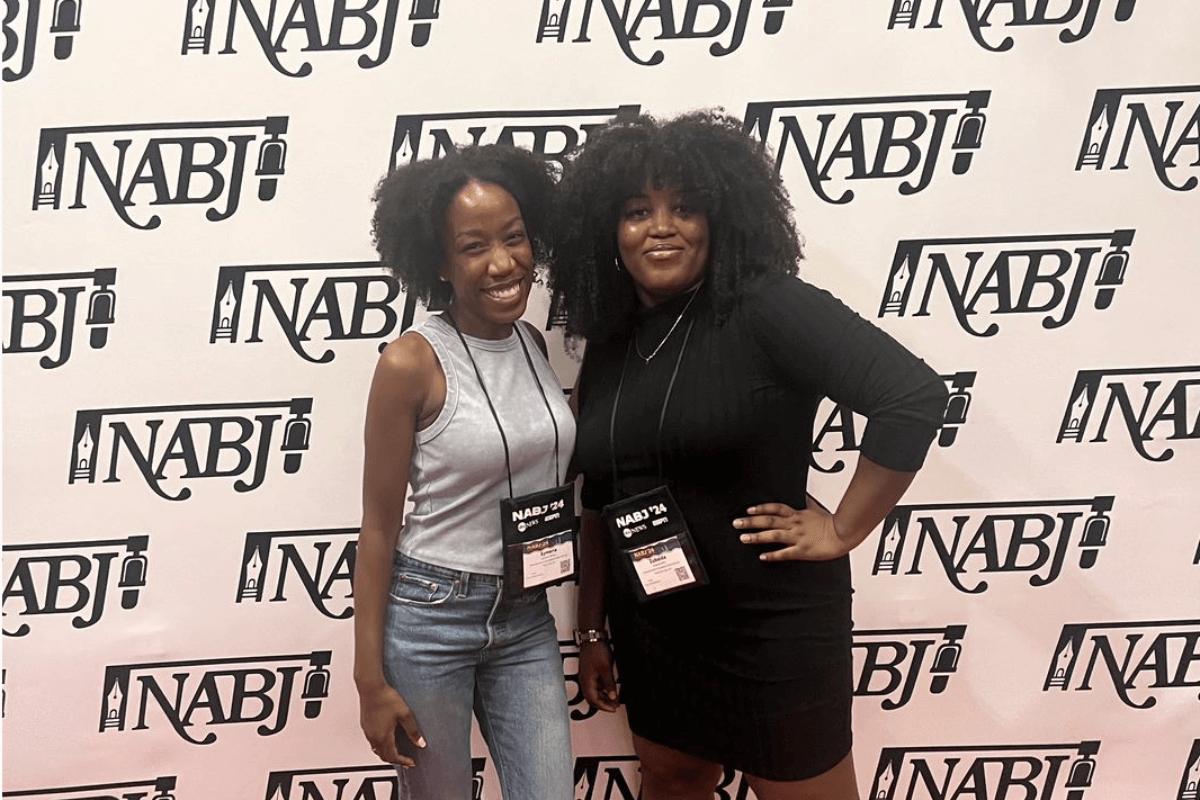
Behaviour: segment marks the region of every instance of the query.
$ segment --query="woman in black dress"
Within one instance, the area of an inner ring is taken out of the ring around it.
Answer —
[[[581,682],[590,703],[609,712],[624,701],[642,766],[644,800],[711,797],[725,765],[744,771],[758,799],[858,798],[851,752],[851,586],[848,555],[890,512],[912,480],[941,421],[947,393],[941,380],[925,363],[827,293],[794,278],[801,253],[787,197],[768,154],[730,117],[703,111],[660,122],[644,116],[594,131],[560,183],[562,216],[552,288],[570,334],[589,342],[574,397],[578,412],[577,467],[584,474],[582,568],[578,613]],[[824,395],[868,417],[856,471],[833,514],[806,497],[814,413]],[[616,694],[606,619],[621,678],[621,697]]]

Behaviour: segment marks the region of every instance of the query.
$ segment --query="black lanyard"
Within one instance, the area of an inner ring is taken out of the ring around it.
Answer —
[[[662,435],[666,411],[695,320],[694,315],[689,321],[661,406],[656,439],[658,475],[659,479],[663,479]],[[613,403],[610,417],[609,436],[613,492],[615,497],[618,471],[616,458],[615,434],[617,410],[623,387],[630,351],[632,351],[635,332],[630,338],[623,360],[621,373]]]
[[[504,451],[510,499],[514,496],[509,448],[507,443],[507,439],[496,410],[488,392],[482,375],[462,333],[451,314],[447,312],[446,317],[458,335],[472,365],[492,415],[499,431]],[[543,400],[554,430],[555,440],[554,448],[555,468],[552,484],[557,484],[559,480],[559,434],[555,417],[524,340],[520,333],[520,321],[514,323],[514,331],[525,355],[526,361]]]

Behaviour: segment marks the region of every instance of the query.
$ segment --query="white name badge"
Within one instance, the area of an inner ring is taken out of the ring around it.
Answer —
[[[560,534],[522,544],[523,572],[524,588],[528,589],[546,585],[559,581],[575,572],[575,551],[573,538],[566,534]]]
[[[690,566],[679,537],[673,536],[630,553],[636,573],[647,595],[653,595],[695,583],[695,576]]]

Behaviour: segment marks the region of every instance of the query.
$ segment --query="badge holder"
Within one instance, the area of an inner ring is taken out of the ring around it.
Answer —
[[[512,598],[579,578],[577,545],[578,519],[575,514],[574,485],[567,484],[550,489],[500,501],[504,554],[504,588],[506,597]]]
[[[504,570],[503,593],[506,600],[536,594],[551,586],[578,579],[578,519],[575,506],[574,484],[569,484],[514,497],[509,451],[505,432],[477,365],[462,333],[451,316],[447,315],[471,362],[499,432],[504,450],[509,496],[500,500],[500,507]],[[554,483],[560,478],[558,428],[551,408],[518,325],[514,330],[554,428]]]
[[[620,564],[618,570],[640,602],[708,584],[708,578],[680,508],[665,483],[653,489],[606,505],[602,511],[612,547]],[[689,322],[660,409],[657,437],[659,479],[663,476],[662,453],[662,432],[669,400],[694,323],[694,316]],[[633,341],[631,336],[613,402],[609,430],[610,454],[614,495],[618,474],[615,453],[615,436],[617,412]],[[694,293],[676,320],[677,325],[695,297]]]
[[[685,521],[675,500],[666,486],[661,486],[605,506],[602,512],[613,548],[618,555],[621,570],[639,602],[708,584],[708,578]]]

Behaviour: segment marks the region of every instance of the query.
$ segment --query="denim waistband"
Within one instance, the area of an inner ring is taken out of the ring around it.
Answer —
[[[489,574],[477,573],[435,565],[404,554],[397,549],[395,553],[394,564],[400,566],[417,570],[427,575],[434,575],[450,580],[460,579],[464,584],[474,583],[483,585],[496,586],[501,586],[502,576]]]

